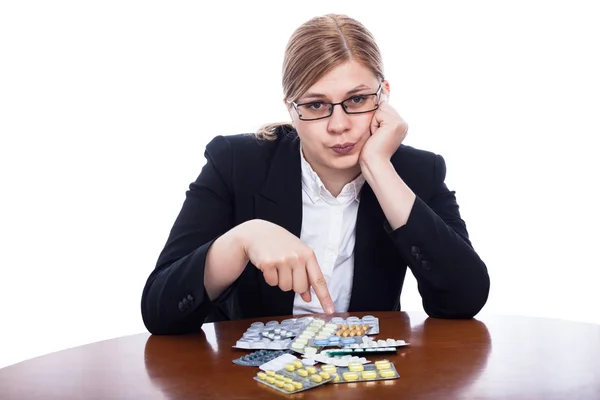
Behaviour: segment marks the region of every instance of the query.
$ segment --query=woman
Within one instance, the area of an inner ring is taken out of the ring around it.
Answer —
[[[283,68],[284,102],[293,123],[267,125],[255,135],[217,136],[207,146],[205,154],[207,161],[196,181],[190,185],[186,199],[159,259],[145,286],[142,298],[142,316],[148,330],[155,334],[171,334],[197,331],[205,321],[310,313],[397,310],[407,265],[414,273],[427,315],[442,318],[472,318],[486,304],[489,290],[489,279],[486,267],[472,247],[454,195],[444,183],[446,169],[442,156],[402,145],[408,125],[387,102],[391,87],[384,77],[380,52],[370,32],[358,22],[343,15],[329,15],[308,20],[293,33],[286,50]]]

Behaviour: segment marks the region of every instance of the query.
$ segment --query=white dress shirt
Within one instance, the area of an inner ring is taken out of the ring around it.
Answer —
[[[314,251],[334,303],[336,312],[346,312],[349,306],[353,280],[354,268],[354,252],[357,214],[360,198],[360,191],[365,181],[362,175],[344,186],[340,194],[336,198],[325,188],[321,180],[304,157],[300,149],[301,155],[303,216],[300,239]],[[313,289],[311,287],[311,302],[307,303],[296,293],[293,308],[293,314],[324,313],[323,309]]]

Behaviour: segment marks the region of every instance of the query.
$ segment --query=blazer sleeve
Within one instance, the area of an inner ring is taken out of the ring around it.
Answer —
[[[153,334],[178,334],[198,331],[215,304],[224,301],[230,291],[226,291],[211,303],[204,286],[204,269],[207,252],[215,240],[233,227],[233,214],[231,182],[232,166],[232,153],[229,142],[222,136],[217,136],[207,146],[205,152],[206,162],[195,182],[191,183],[182,207],[175,221],[163,250],[160,254],[155,267],[146,282],[143,290],[141,302],[142,318],[147,329]]]
[[[481,310],[487,301],[490,285],[489,277],[486,266],[474,249],[470,241],[465,223],[461,218],[454,191],[449,191],[445,183],[446,169],[445,161],[440,155],[436,155],[434,164],[433,191],[427,202],[417,196],[406,224],[393,231],[386,220],[385,228],[406,260],[417,281],[425,312],[431,317],[444,318],[472,318]]]

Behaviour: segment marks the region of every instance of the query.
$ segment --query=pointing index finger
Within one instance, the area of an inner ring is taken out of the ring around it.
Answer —
[[[326,314],[330,314],[335,313],[334,304],[327,287],[326,281],[319,266],[314,253],[308,260],[306,265],[310,285],[312,286]]]

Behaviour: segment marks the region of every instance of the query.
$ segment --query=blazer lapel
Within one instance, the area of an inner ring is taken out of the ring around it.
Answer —
[[[255,195],[255,212],[256,218],[266,220],[281,226],[296,236],[300,238],[302,221],[302,194],[299,140],[294,132],[286,132],[280,129],[279,133],[282,137],[275,150],[268,174],[260,194]],[[262,293],[261,298],[270,300],[271,304],[263,304],[262,310],[265,314],[276,315],[288,315],[293,313],[294,291],[284,292],[278,287],[269,286],[264,280],[262,274],[258,274],[259,286]]]

